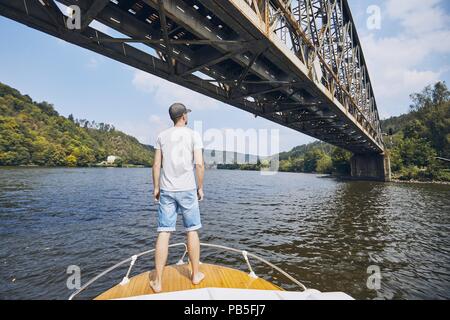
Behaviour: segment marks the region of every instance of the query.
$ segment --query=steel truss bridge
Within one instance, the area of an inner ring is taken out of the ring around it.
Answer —
[[[377,177],[385,180],[386,164],[385,150],[378,111],[368,71],[347,0],[81,0],[58,0],[59,4],[52,0],[0,0],[0,14],[38,30],[196,91],[236,107],[313,137],[348,150],[361,157],[352,162],[352,175]],[[60,6],[78,6],[81,11],[81,28],[71,29],[67,28],[73,17]],[[92,27],[94,20],[114,30],[116,35],[108,35]]]

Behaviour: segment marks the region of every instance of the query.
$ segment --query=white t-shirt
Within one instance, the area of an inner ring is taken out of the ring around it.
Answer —
[[[158,135],[155,148],[161,150],[162,154],[162,168],[160,180],[160,189],[167,191],[190,191],[196,189],[196,185],[194,173],[194,150],[203,149],[202,139],[198,133],[187,127],[173,127],[162,132]]]

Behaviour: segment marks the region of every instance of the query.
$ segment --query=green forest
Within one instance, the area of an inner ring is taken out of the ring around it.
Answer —
[[[139,143],[137,139],[115,129],[112,125],[91,121],[74,119],[72,115],[67,118],[60,115],[49,102],[35,102],[27,95],[22,95],[19,91],[4,84],[0,83],[0,166],[28,166],[32,165],[45,166],[92,166],[105,160],[110,154],[118,157],[116,165],[138,165],[151,166],[153,161],[153,148]]]
[[[311,173],[332,174],[344,176],[350,175],[350,159],[352,155],[350,152],[323,142],[315,142],[308,144],[299,146],[294,148],[288,152],[279,153],[279,170],[283,172],[296,172]]]
[[[426,87],[422,92],[411,94],[411,104],[409,113],[382,121],[383,132],[387,134],[384,139],[391,158],[391,166],[393,178],[401,180],[442,181],[450,181],[449,164],[436,158],[450,158],[450,93],[445,83],[439,82],[432,86]],[[297,172],[331,174],[345,176],[350,174],[350,163],[351,153],[323,142],[313,142],[313,143],[296,147],[290,151],[279,154],[279,170],[287,172]],[[260,161],[255,165],[226,165],[222,167],[226,169],[258,170],[263,166],[268,166],[267,162]]]
[[[444,82],[439,82],[432,86],[427,86],[421,93],[415,93],[410,96],[412,102],[409,113],[401,116],[388,119],[382,122],[383,131],[389,134],[385,138],[385,143],[390,151],[392,177],[402,180],[421,180],[450,181],[449,163],[437,158],[450,159],[450,92]]]
[[[46,166],[92,166],[104,161],[110,154],[119,157],[118,165],[137,165],[152,166],[154,150],[151,146],[140,144],[137,139],[115,129],[112,125],[85,120],[74,119],[72,115],[66,118],[60,115],[50,103],[33,101],[28,95],[23,95],[17,90],[0,83],[0,165],[7,166],[31,165]],[[422,92],[411,94],[411,104],[409,113],[382,121],[383,131],[386,135],[384,139],[390,154],[393,178],[401,180],[450,181],[449,164],[438,158],[450,158],[450,93],[445,83],[439,82],[432,86],[425,87]],[[350,174],[350,163],[351,153],[323,142],[313,142],[279,154],[279,171],[331,174],[345,176]],[[253,165],[221,165],[219,169],[259,170],[263,166],[268,166],[268,159]]]

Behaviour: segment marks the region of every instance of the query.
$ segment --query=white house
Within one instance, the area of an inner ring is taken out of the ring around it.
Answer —
[[[110,155],[110,156],[107,157],[107,164],[114,164],[114,163],[118,157]]]

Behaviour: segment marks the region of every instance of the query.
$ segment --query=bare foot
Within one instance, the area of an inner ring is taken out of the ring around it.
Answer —
[[[152,281],[151,279],[150,284],[151,287],[155,293],[160,293],[162,290],[161,284],[156,281]]]
[[[196,285],[200,284],[203,279],[205,278],[205,275],[201,272],[199,272],[192,277],[192,282],[195,286]]]

